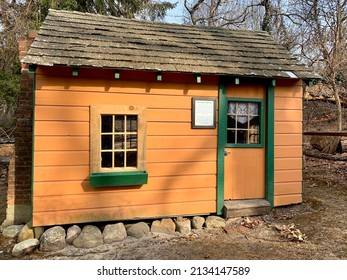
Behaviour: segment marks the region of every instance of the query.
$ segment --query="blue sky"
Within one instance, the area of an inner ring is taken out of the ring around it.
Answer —
[[[167,16],[165,17],[165,21],[171,23],[175,23],[182,24],[183,22],[184,1],[185,0],[165,0],[169,2],[174,3],[178,2],[176,8],[168,12]]]

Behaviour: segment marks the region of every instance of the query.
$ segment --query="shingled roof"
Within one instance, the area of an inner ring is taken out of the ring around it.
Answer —
[[[56,66],[88,67],[175,72],[226,75],[245,77],[290,78],[313,79],[320,77],[304,65],[300,63],[283,47],[275,43],[271,36],[265,32],[232,30],[228,29],[141,21],[77,12],[50,10],[27,55],[21,62],[35,65]]]

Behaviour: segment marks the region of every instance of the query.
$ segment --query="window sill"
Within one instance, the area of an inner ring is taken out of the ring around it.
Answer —
[[[230,148],[262,148],[265,146],[262,144],[226,144],[225,147]]]
[[[145,171],[130,171],[128,172],[114,172],[92,173],[90,176],[90,186],[94,188],[103,187],[126,186],[130,186],[147,184],[148,178],[148,173]]]

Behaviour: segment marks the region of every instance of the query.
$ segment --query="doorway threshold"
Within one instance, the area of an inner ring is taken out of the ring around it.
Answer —
[[[267,200],[263,199],[247,199],[243,200],[232,200],[224,201],[223,214],[225,218],[232,218],[252,216],[257,216],[269,214],[271,210],[271,206],[269,202]]]

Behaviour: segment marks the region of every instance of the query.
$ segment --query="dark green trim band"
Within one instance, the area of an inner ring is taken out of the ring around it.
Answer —
[[[218,124],[218,143],[217,150],[218,148],[217,155],[217,214],[220,215],[223,213],[224,201],[224,151],[226,143],[227,137],[227,111],[226,84],[221,82],[219,85],[219,102],[218,109],[219,107]]]
[[[32,136],[31,134],[32,140],[32,149],[31,154],[32,152],[31,165],[31,211],[30,216],[31,222],[33,222],[33,218],[34,198],[34,161],[35,155],[34,151],[35,139],[34,134],[35,136],[35,111],[36,81],[36,72],[37,66],[35,65],[30,65],[29,68],[28,72],[33,75],[32,96]]]
[[[114,172],[94,173],[90,174],[90,186],[94,188],[101,187],[127,186],[130,186],[147,184],[148,180],[148,173],[145,171],[131,171],[127,172]]]
[[[271,207],[274,207],[274,123],[274,104],[275,84],[276,84],[275,80],[271,80],[267,88],[267,93],[266,104],[267,102],[266,111],[266,168],[266,172],[265,176],[266,184],[266,199],[271,205]]]

